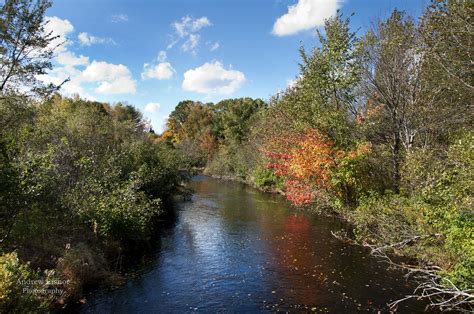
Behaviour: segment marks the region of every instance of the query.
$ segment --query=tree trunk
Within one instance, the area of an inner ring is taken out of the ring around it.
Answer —
[[[398,194],[400,191],[400,183],[401,179],[400,170],[400,162],[401,146],[401,142],[400,131],[397,127],[397,129],[394,133],[394,143],[392,151],[393,173],[393,184],[394,192]]]

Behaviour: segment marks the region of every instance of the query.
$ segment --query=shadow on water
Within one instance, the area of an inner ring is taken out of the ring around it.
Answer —
[[[412,288],[405,280],[402,273],[387,269],[387,265],[373,258],[362,248],[345,244],[332,237],[330,231],[346,227],[337,219],[312,215],[291,208],[281,196],[262,193],[239,183],[221,181],[198,175],[190,184],[194,191],[191,201],[181,202],[177,205],[176,216],[172,223],[164,226],[158,235],[155,251],[147,263],[141,263],[134,275],[129,278],[123,286],[114,290],[96,290],[88,297],[88,301],[80,310],[85,313],[218,312],[307,311],[341,313],[364,311],[374,312],[387,310],[387,304],[411,292]],[[423,312],[424,304],[407,301],[398,309],[404,312]]]

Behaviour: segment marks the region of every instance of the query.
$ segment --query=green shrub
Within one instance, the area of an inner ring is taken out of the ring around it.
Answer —
[[[38,312],[45,312],[49,305],[51,298],[41,294],[31,293],[35,289],[40,289],[45,288],[45,279],[40,277],[37,273],[31,270],[28,264],[22,263],[15,252],[0,254],[0,312],[7,312],[16,311],[27,312],[31,311]]]
[[[455,283],[465,288],[472,287],[474,283],[474,273],[473,269],[474,261],[474,177],[474,131],[462,133],[449,148],[446,159],[436,164],[429,180],[421,187],[421,195],[425,203],[430,205],[426,206],[425,215],[428,223],[446,237],[444,249],[454,257],[451,265],[448,269],[448,275]]]
[[[275,175],[273,171],[264,167],[260,166],[254,171],[253,176],[254,182],[257,187],[264,188],[272,188],[281,189],[283,186],[282,180]]]
[[[413,243],[412,247],[405,248],[403,253],[437,264],[443,268],[445,277],[461,288],[468,288],[473,286],[474,280],[473,268],[474,264],[474,213],[473,209],[474,173],[474,137],[472,132],[466,132],[455,141],[444,155],[433,152],[428,153],[424,150],[415,150],[408,154],[404,166],[404,194],[397,195],[392,193],[386,193],[382,195],[375,193],[360,198],[359,205],[352,214],[358,237],[365,240],[369,239],[373,242],[382,245],[395,243],[415,236],[438,235],[420,243]]]
[[[255,148],[248,144],[234,144],[226,146],[221,146],[214,158],[206,165],[206,173],[223,176],[228,176],[242,179],[243,180],[247,180],[254,170],[258,163],[257,157],[255,152]]]
[[[111,237],[118,240],[133,240],[137,241],[146,239],[152,226],[152,220],[161,213],[161,202],[159,198],[153,199],[149,198],[141,189],[143,185],[143,175],[139,172],[134,172],[130,174],[130,178],[126,181],[120,183],[120,172],[115,173],[113,169],[104,169],[104,178],[100,178],[88,176],[79,184],[67,194],[66,200],[69,205],[80,218],[89,224],[94,231],[102,237]]]
[[[0,200],[0,229],[1,247],[5,252],[15,248],[20,256],[31,263],[31,267],[42,269],[58,268],[60,274],[75,281],[57,301],[65,301],[70,295],[79,296],[83,286],[94,280],[93,276],[109,266],[101,257],[116,258],[116,251],[111,253],[111,243],[125,250],[149,239],[156,217],[162,213],[162,202],[180,190],[183,181],[187,179],[185,160],[174,148],[163,143],[155,143],[138,111],[131,106],[117,105],[86,101],[78,98],[66,98],[56,95],[50,99],[33,105],[27,102],[27,111],[21,106],[16,109],[0,101]],[[11,256],[4,256],[2,264],[3,270],[2,302],[7,305],[18,303],[21,309],[29,310],[27,302],[37,303],[36,297],[22,296],[10,282],[15,271],[25,278],[38,276]],[[49,304],[49,295],[36,296]],[[72,249],[64,250],[69,245]]]
[[[383,244],[391,244],[419,235],[420,231],[419,226],[422,222],[422,214],[416,201],[402,196],[390,193],[381,196],[376,193],[371,194],[360,198],[359,205],[352,214],[357,228],[357,235],[362,239],[366,240],[368,239],[374,243]]]

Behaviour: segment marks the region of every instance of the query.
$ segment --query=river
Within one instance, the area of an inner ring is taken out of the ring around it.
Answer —
[[[366,250],[343,243],[331,236],[330,231],[345,227],[342,222],[334,218],[312,215],[292,208],[281,196],[263,193],[239,183],[223,181],[197,175],[190,184],[194,191],[192,200],[178,204],[176,219],[173,225],[163,230],[158,241],[156,250],[150,262],[140,268],[122,287],[112,290],[96,290],[87,299],[87,303],[80,308],[82,313],[135,313],[234,312],[246,313],[266,311],[308,311],[341,313],[386,311],[388,303],[413,291],[400,272],[387,269],[387,265],[370,256]],[[398,308],[403,312],[421,312],[425,306],[415,302],[406,302]]]

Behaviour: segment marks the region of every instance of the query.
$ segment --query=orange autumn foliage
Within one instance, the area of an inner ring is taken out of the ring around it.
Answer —
[[[272,169],[276,176],[285,177],[285,185],[287,198],[296,205],[303,205],[311,203],[314,198],[313,186],[324,189],[328,187],[330,182],[331,169],[335,163],[336,153],[333,147],[332,141],[320,132],[314,129],[309,129],[304,132],[305,133],[287,136],[279,141],[281,153],[267,151],[266,155],[270,160],[266,168]],[[278,140],[272,144],[273,148],[277,146]]]
[[[330,169],[334,164],[334,157],[333,142],[315,130],[311,129],[304,133],[300,138],[296,147],[294,147],[291,151],[292,158],[289,167],[293,177],[300,180],[309,180],[322,188],[326,187],[330,178]]]
[[[273,170],[276,176],[283,177],[285,186],[287,199],[297,206],[310,204],[314,199],[316,195],[315,190],[322,190],[328,191],[338,189],[332,182],[332,179],[341,177],[340,182],[345,182],[349,184],[351,178],[346,177],[350,174],[352,162],[357,160],[369,151],[371,147],[366,144],[359,145],[356,150],[348,151],[337,150],[334,146],[334,143],[326,136],[317,130],[313,129],[309,129],[300,134],[287,135],[283,138],[274,140],[270,148],[272,149],[264,152],[269,161],[266,168]]]

